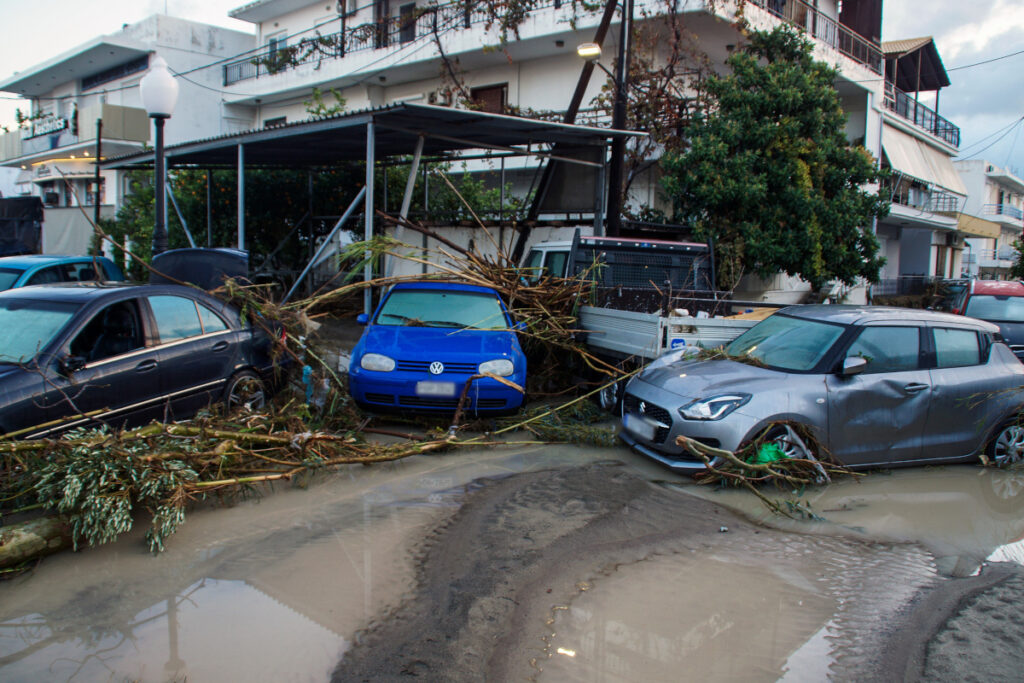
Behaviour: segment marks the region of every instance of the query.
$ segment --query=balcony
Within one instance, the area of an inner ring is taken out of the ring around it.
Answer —
[[[1004,221],[1014,225],[1017,229],[1022,229],[1022,219],[1024,219],[1024,210],[1007,204],[985,204],[983,207],[983,215],[989,216],[1002,217],[1010,220]]]
[[[963,263],[968,266],[974,266],[985,269],[1006,269],[1011,268],[1018,256],[1018,252],[1011,247],[1002,247],[998,249],[981,249],[963,252]]]
[[[959,212],[962,198],[958,195],[937,189],[929,189],[925,186],[913,181],[893,175],[882,181],[881,185],[883,192],[889,195],[892,203],[912,208],[924,212],[940,214],[954,214]]]
[[[865,66],[875,73],[881,74],[883,58],[880,47],[845,26],[802,0],[750,0],[751,3],[760,7],[775,16],[806,31],[808,35],[830,46],[851,59]]]
[[[223,81],[225,86],[282,72],[300,65],[342,58],[352,53],[400,46],[428,36],[490,25],[495,22],[486,12],[467,8],[465,3],[453,2],[447,4],[417,7],[415,13],[407,17],[389,17],[378,23],[364,23],[350,27],[345,24],[347,16],[342,16],[342,28],[338,32],[306,38],[295,46],[266,48],[245,58],[225,64],[223,68]],[[879,47],[802,0],[749,0],[771,14],[803,29],[812,37],[826,44],[876,73],[882,73],[882,54]],[[570,6],[568,0],[542,0],[533,8],[533,12]]]
[[[895,87],[892,83],[886,83],[884,105],[887,109],[912,122],[923,129],[953,146],[958,148],[960,141],[960,129],[949,121],[930,108],[920,103],[911,96]]]

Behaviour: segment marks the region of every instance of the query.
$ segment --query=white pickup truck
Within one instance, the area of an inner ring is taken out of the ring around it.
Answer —
[[[600,305],[585,305],[578,308],[579,324],[585,335],[585,342],[595,355],[625,370],[653,359],[668,351],[685,346],[712,348],[727,344],[775,309],[750,310],[745,304],[715,298],[713,262],[708,246],[700,243],[647,239],[580,237],[578,233],[572,241],[543,242],[532,247],[523,265],[534,278],[544,275],[571,277],[589,269],[589,276],[603,293]],[[601,393],[599,404],[608,409],[614,408],[618,399],[620,386],[616,384]],[[737,316],[719,317],[708,312],[733,310],[738,307],[744,312]],[[592,378],[606,383],[608,377]]]

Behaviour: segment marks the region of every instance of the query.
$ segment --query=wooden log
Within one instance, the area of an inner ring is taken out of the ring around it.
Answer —
[[[0,568],[14,567],[27,561],[58,552],[72,546],[70,527],[61,517],[51,516],[18,523],[0,528]]]

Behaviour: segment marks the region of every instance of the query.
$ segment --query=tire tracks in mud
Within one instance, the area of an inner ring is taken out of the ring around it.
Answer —
[[[880,649],[916,594],[931,589],[939,582],[931,555],[918,546],[875,543],[859,540],[776,531],[752,524],[716,504],[642,480],[616,463],[549,470],[479,481],[456,513],[428,532],[416,554],[416,591],[355,636],[354,644],[334,671],[333,681],[407,680],[410,675],[446,681],[535,679],[544,668],[560,614],[589,589],[600,588],[603,578],[670,554],[696,558],[716,556],[785,576],[785,580],[833,600],[837,609],[825,627],[831,651],[829,675],[839,680],[886,678],[878,669]],[[715,586],[713,578],[688,588],[692,590],[728,590],[729,586]],[[680,613],[680,627],[701,615]]]

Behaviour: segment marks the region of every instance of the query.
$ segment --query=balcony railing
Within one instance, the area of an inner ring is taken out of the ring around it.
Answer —
[[[905,178],[892,176],[880,183],[884,193],[888,195],[892,203],[931,213],[957,213],[961,207],[962,197],[942,190],[933,189],[929,190],[914,182],[910,182]]]
[[[883,59],[880,47],[802,0],[751,0],[751,2],[778,17],[805,30],[810,36],[829,45],[841,53],[877,73],[882,73],[882,63]]]
[[[919,275],[902,275],[895,278],[883,278],[871,288],[873,296],[910,296],[934,293],[942,278],[933,276]]]
[[[350,53],[405,44],[436,33],[441,34],[491,22],[491,18],[483,11],[478,9],[467,10],[465,4],[452,3],[438,6],[418,7],[412,16],[387,17],[380,22],[362,24],[349,28],[343,23],[340,31],[322,36],[311,37],[295,46],[263,50],[244,59],[224,65],[224,84],[229,85],[245,80],[276,74],[294,66],[343,57]],[[564,0],[549,0],[540,4],[534,9],[559,8]]]
[[[920,103],[911,96],[895,87],[892,83],[886,83],[884,104],[887,109],[909,120],[930,133],[952,145],[958,148],[960,141],[960,128],[939,115],[932,109]]]
[[[983,206],[983,215],[1000,216],[1006,216],[1021,221],[1024,217],[1024,210],[1007,204],[987,204]]]

